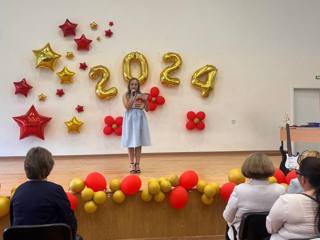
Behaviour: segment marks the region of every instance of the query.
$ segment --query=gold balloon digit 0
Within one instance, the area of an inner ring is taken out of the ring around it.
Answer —
[[[210,93],[213,89],[214,88],[215,80],[217,72],[218,71],[216,67],[212,65],[206,65],[197,70],[195,72],[192,76],[192,78],[191,82],[193,86],[200,89],[201,91],[201,96],[204,97],[208,97]],[[205,81],[202,81],[200,78],[207,73],[207,77]]]
[[[105,89],[106,84],[109,79],[110,74],[108,68],[104,66],[100,65],[99,65],[91,68],[89,74],[90,79],[95,80],[99,77],[101,77],[101,79],[96,85],[96,89],[95,91],[97,96],[101,99],[110,99],[116,96],[118,92],[118,90],[116,87],[112,87],[108,89]]]
[[[182,63],[182,60],[179,54],[172,52],[168,52],[163,55],[163,61],[167,63],[172,61],[172,65],[169,66],[164,69],[160,74],[160,80],[162,84],[169,86],[177,86],[180,84],[180,80],[177,78],[176,78],[169,76],[170,74],[171,73],[179,69]]]
[[[133,78],[139,79],[138,80],[140,84],[141,85],[145,83],[148,77],[148,65],[146,57],[142,54],[138,52],[132,52],[128,54],[127,54],[124,59],[123,62],[123,74],[124,80],[128,81]],[[138,61],[140,65],[140,76],[138,77],[133,77],[131,71],[131,61]]]

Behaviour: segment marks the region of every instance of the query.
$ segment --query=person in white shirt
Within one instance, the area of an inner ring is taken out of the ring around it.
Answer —
[[[291,180],[289,185],[288,188],[287,192],[290,193],[302,193],[303,191],[303,190],[299,182],[298,178],[295,178]],[[320,158],[320,154],[318,151],[312,150],[306,150],[300,154],[298,160],[298,164],[300,165],[302,160],[308,157],[313,157]]]
[[[275,203],[271,209],[266,221],[266,225],[268,232],[272,234],[271,240],[280,240],[296,238],[311,238],[319,235],[320,229],[320,163],[320,159],[313,157],[308,157],[302,160],[298,172],[298,179],[303,189],[303,193],[297,194],[286,194],[280,197]]]
[[[228,236],[230,240],[237,239],[234,235],[232,228],[236,230],[238,235],[241,219],[243,214],[249,212],[254,212],[269,211],[273,204],[278,198],[281,195],[285,193],[285,188],[281,185],[275,183],[271,185],[268,181],[268,177],[273,176],[275,170],[272,162],[264,153],[253,153],[244,162],[241,170],[244,176],[250,179],[247,183],[241,184],[235,187],[233,192],[230,197],[226,207],[223,213],[223,216],[229,226]]]

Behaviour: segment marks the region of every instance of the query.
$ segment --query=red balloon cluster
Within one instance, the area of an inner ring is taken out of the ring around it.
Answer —
[[[188,201],[188,194],[187,190],[184,187],[180,186],[176,186],[171,192],[169,198],[169,202],[171,206],[172,207],[178,209],[184,208]]]
[[[277,168],[275,171],[274,176],[277,180],[277,183],[281,184],[282,183],[287,183],[285,174],[279,169]]]
[[[89,173],[85,180],[85,185],[89,188],[91,188],[94,192],[99,191],[103,191],[105,190],[107,186],[107,182],[104,176],[100,173],[96,172]]]
[[[69,192],[66,192],[66,194],[71,206],[71,209],[74,210],[77,208],[78,200],[78,198],[76,196]]]
[[[141,185],[141,179],[136,175],[128,175],[130,176],[126,176],[122,181],[120,187],[122,192],[127,195],[133,195],[137,193],[140,189]]]
[[[286,178],[286,183],[289,184],[290,184],[291,180],[297,178],[297,172],[294,170],[291,171],[286,175],[285,180]]]
[[[205,127],[204,120],[206,116],[204,112],[201,111],[196,113],[192,111],[188,111],[190,112],[187,112],[187,119],[186,128],[190,131],[194,129],[203,130]]]
[[[122,134],[122,127],[123,117],[119,116],[119,117],[114,118],[111,116],[106,116],[104,119],[106,126],[105,126],[103,131],[105,135],[112,135],[110,134],[114,133],[118,136],[121,136]]]
[[[163,96],[159,96],[160,92],[159,88],[157,87],[152,87],[150,90],[150,92],[148,100],[149,110],[152,111],[156,110],[157,106],[159,105],[163,105],[165,102],[165,98]]]
[[[228,182],[221,186],[220,191],[220,195],[223,200],[223,201],[228,202],[229,199],[236,185],[236,184],[232,182]]]
[[[191,170],[187,171],[184,171],[186,172],[182,173],[179,179],[180,186],[184,187],[187,190],[189,190],[193,188],[197,185],[198,181],[198,175],[195,171]]]

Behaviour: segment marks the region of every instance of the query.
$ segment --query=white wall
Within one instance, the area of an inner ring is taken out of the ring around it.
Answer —
[[[267,1],[247,0],[175,0],[152,1],[148,0],[124,1],[90,0],[47,1],[33,0],[23,1],[15,0],[2,0],[0,10],[0,73],[1,79],[0,156],[24,155],[30,147],[37,145],[48,147],[55,155],[99,154],[122,153],[127,151],[120,147],[120,137],[107,137],[102,134],[104,116],[110,114],[115,116],[123,114],[124,110],[121,101],[121,95],[125,92],[126,84],[123,80],[121,70],[123,57],[131,51],[140,51],[148,58],[150,76],[143,88],[146,92],[152,86],[159,86],[166,99],[166,104],[155,112],[148,114],[153,146],[144,149],[145,152],[231,151],[238,150],[275,150],[279,144],[278,132],[285,113],[291,109],[290,92],[291,87],[319,87],[319,82],[313,78],[320,71],[320,17],[319,13],[320,1],[314,0],[271,0]],[[66,65],[77,72],[74,84],[64,87],[66,94],[62,99],[55,96],[56,89],[61,87],[56,75],[52,72],[35,69],[35,61],[32,50],[42,48],[47,42],[51,43],[54,50],[64,55],[68,51],[73,51],[76,56],[72,62],[62,57],[56,68],[57,71]],[[19,141],[19,128],[11,117],[24,114],[33,103],[42,115],[54,117],[45,130],[45,141],[32,137]],[[110,83],[119,89],[120,95],[110,101],[102,101],[96,98],[94,91],[95,82],[88,79],[87,72],[79,71],[78,64],[84,60],[91,66],[102,64],[107,66],[111,73]],[[183,59],[183,66],[178,75],[181,80],[181,86],[171,89],[162,87],[159,81],[159,74],[164,68],[161,58],[164,53],[170,51],[179,52]],[[201,98],[198,91],[191,86],[190,79],[193,71],[206,64],[214,64],[218,69],[215,90],[208,99]],[[78,36],[82,33],[94,39],[100,34],[102,38],[102,42],[95,41],[90,51],[86,53],[76,51],[72,38],[64,39],[58,27],[67,18],[78,24]],[[207,115],[205,132],[186,132],[185,127],[185,113],[190,110],[203,110]],[[28,98],[14,95],[13,81],[20,81],[25,76],[34,88]],[[64,122],[74,115],[86,123],[79,135],[68,134]],[[102,34],[108,20],[114,20],[114,37],[107,39]],[[91,31],[88,26],[91,21],[95,21],[101,26],[97,32]],[[44,91],[48,96],[47,102],[38,102],[37,95]],[[85,104],[85,112],[78,114],[73,109],[78,104]],[[230,122],[236,120],[235,125]]]

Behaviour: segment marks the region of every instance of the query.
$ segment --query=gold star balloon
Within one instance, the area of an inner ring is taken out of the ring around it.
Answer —
[[[92,30],[96,30],[98,26],[99,25],[95,22],[91,22],[93,23],[90,23],[90,27]]]
[[[44,47],[38,50],[33,50],[33,52],[36,58],[36,68],[42,67],[40,68],[47,68],[53,71],[54,69],[54,67],[57,61],[61,56],[61,55],[53,51],[49,43],[47,43]]]
[[[38,100],[41,101],[45,101],[47,98],[47,96],[43,93],[42,93],[38,95]]]
[[[66,57],[67,59],[71,60],[75,57],[74,56],[73,52],[67,52]]]
[[[68,132],[71,132],[80,133],[80,129],[83,124],[83,122],[82,122],[75,117],[74,117],[70,120],[65,122],[65,124],[67,127],[68,128]]]
[[[73,77],[75,74],[76,73],[71,71],[66,67],[64,67],[63,70],[62,70],[56,74],[58,75],[60,79],[60,83],[64,84],[67,83],[72,83],[73,81]]]

